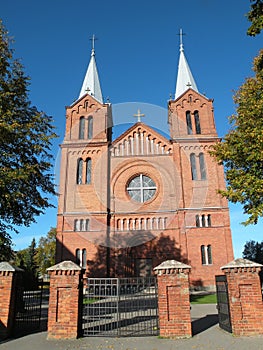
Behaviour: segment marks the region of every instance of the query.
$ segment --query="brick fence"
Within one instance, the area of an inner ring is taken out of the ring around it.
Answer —
[[[236,259],[221,268],[227,279],[229,300],[230,316],[233,334],[237,336],[246,336],[263,334],[263,307],[261,285],[259,275],[260,270],[261,272],[262,265],[250,261],[245,259]]]
[[[48,339],[57,339],[78,338],[81,334],[81,327],[83,288],[83,270],[77,265],[71,261],[65,261],[48,269],[50,276],[50,293],[48,321]],[[234,335],[238,336],[263,334],[263,305],[259,274],[263,266],[244,259],[237,259],[221,268],[227,279],[231,322]],[[192,337],[189,292],[189,274],[191,267],[174,260],[170,260],[162,263],[154,269],[158,280],[158,302],[159,314],[160,336],[174,338],[185,338]],[[15,316],[15,307],[16,290],[22,278],[22,270],[2,261],[0,265],[0,338],[4,339],[11,335]]]
[[[17,267],[13,266],[7,262],[1,262],[0,265],[0,339],[4,339],[8,337],[12,334],[15,316],[15,303],[17,287],[21,284],[23,270]]]

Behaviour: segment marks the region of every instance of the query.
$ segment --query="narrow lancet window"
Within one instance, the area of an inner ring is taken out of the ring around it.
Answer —
[[[186,120],[187,128],[187,132],[189,135],[192,134],[192,126],[191,115],[190,111],[187,111],[186,114]]]
[[[83,160],[81,159],[79,159],[77,164],[77,168],[76,183],[78,184],[82,184],[82,178],[83,164]]]
[[[201,180],[206,180],[207,176],[206,175],[206,170],[205,163],[204,154],[202,153],[199,154],[199,158],[200,170]]]
[[[83,117],[81,117],[79,121],[79,139],[84,139],[85,122],[85,118]]]
[[[190,154],[190,160],[191,168],[192,180],[197,180],[197,175],[196,162],[196,158],[194,153]]]
[[[90,184],[91,182],[91,160],[89,157],[86,161],[86,184]]]
[[[201,134],[201,129],[200,122],[199,113],[200,112],[196,111],[194,113],[195,126],[196,134]]]
[[[92,139],[93,135],[93,118],[94,117],[90,116],[88,118],[88,139]]]

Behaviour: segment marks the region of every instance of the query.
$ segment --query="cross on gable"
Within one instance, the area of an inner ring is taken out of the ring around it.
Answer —
[[[137,114],[132,115],[135,117],[137,117],[137,122],[141,122],[141,117],[144,117],[145,115],[146,114],[142,114],[140,111],[140,109],[138,109]]]

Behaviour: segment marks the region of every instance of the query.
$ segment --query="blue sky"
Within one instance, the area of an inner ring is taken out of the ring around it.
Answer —
[[[133,116],[139,106],[146,115],[144,122],[158,127],[167,132],[167,118],[166,107],[170,94],[174,94],[179,53],[179,31],[181,27],[186,34],[183,38],[186,57],[200,92],[214,99],[215,115],[216,124],[219,136],[224,136],[229,128],[227,117],[234,113],[233,92],[244,82],[245,78],[254,75],[251,69],[253,60],[262,47],[262,34],[254,38],[245,35],[249,24],[245,16],[250,6],[249,0],[190,0],[186,1],[172,0],[155,1],[139,0],[127,1],[47,0],[43,1],[27,0],[2,1],[0,16],[9,33],[14,39],[15,58],[20,58],[31,81],[29,96],[33,104],[53,117],[59,138],[54,142],[52,151],[54,155],[54,173],[58,173],[59,153],[59,144],[63,141],[65,121],[65,106],[70,105],[78,96],[89,60],[91,44],[90,39],[93,33],[99,39],[96,43],[96,57],[104,98],[109,98],[116,112],[115,124],[131,123],[135,121]],[[231,224],[235,257],[240,257],[246,240],[263,240],[262,232],[263,224],[262,219],[257,226],[243,227],[240,223],[245,220],[241,206],[230,204]],[[20,249],[28,246],[34,236],[37,240],[46,234],[51,227],[56,225],[56,208],[37,218],[37,223],[27,228],[21,228],[19,235],[14,236],[15,249]],[[161,113],[152,113],[152,106]],[[53,197],[52,201],[56,207],[57,201]]]

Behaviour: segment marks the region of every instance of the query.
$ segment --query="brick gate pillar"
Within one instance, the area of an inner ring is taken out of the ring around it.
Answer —
[[[83,272],[81,268],[71,261],[64,261],[54,266],[47,269],[47,270],[50,275],[50,291],[48,317],[48,339],[75,339],[80,336],[81,326],[81,318],[83,287],[82,280]]]
[[[21,283],[23,270],[17,267],[13,266],[7,262],[1,262],[0,265],[0,339],[4,339],[11,335],[14,323],[15,317],[16,293],[17,288]]]
[[[165,261],[154,269],[157,275],[158,283],[158,302],[159,316],[160,336],[170,338],[187,338],[192,336],[191,323],[189,289],[189,275],[191,266],[179,262],[174,260]]]
[[[226,276],[228,287],[229,304],[232,329],[233,334],[239,336],[248,336],[252,335],[263,334],[263,311],[262,294],[259,273],[263,265],[244,259],[237,259],[220,268]]]

